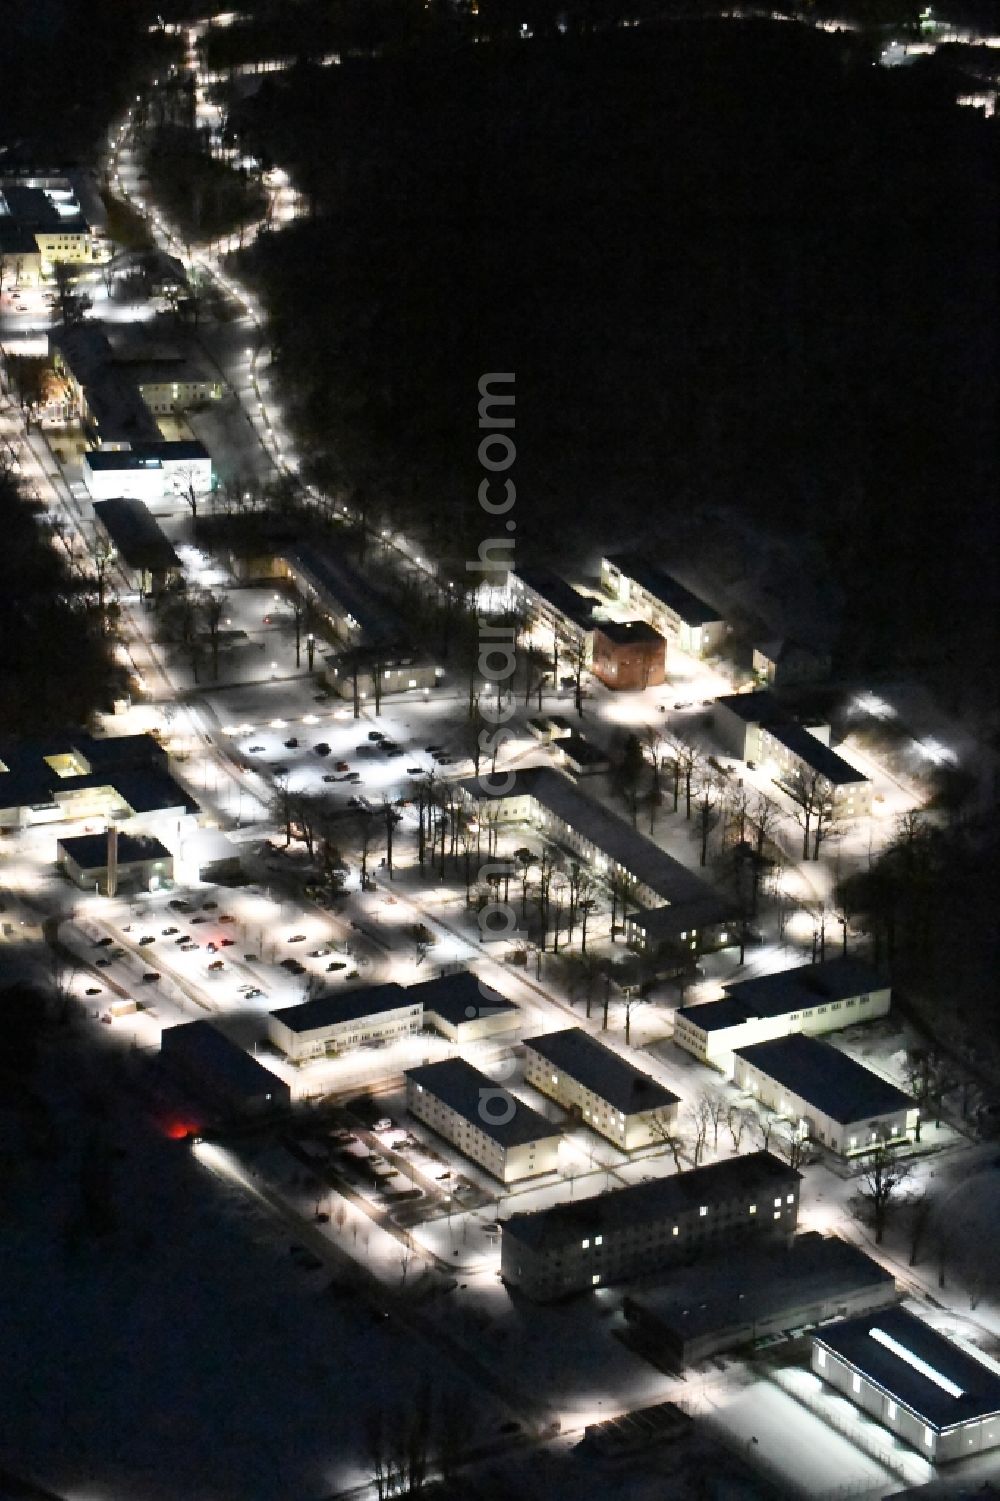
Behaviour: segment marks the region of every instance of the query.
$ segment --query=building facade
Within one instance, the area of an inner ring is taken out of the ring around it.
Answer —
[[[631,1151],[664,1140],[677,1116],[679,1100],[671,1091],[580,1028],[570,1028],[525,1040],[525,1081],[624,1151]]]
[[[728,984],[722,999],[679,1009],[675,1013],[674,1041],[702,1062],[709,1063],[731,1077],[736,1049],[798,1033],[817,1035],[888,1015],[892,990],[875,969],[857,960],[840,958]]]
[[[458,1057],[406,1071],[407,1109],[414,1116],[501,1182],[508,1183],[557,1171],[561,1130],[464,1060]]]
[[[367,1043],[385,1043],[419,1032],[423,1024],[423,1008],[420,1000],[403,987],[391,983],[347,992],[336,992],[271,1012],[268,1021],[268,1034],[272,1043],[292,1061],[299,1063],[315,1058],[342,1053]]]
[[[715,654],[724,643],[728,630],[720,612],[687,589],[669,574],[638,553],[624,553],[601,558],[601,585],[620,605],[637,610],[669,643],[675,643],[683,652],[700,657]]]
[[[225,1114],[264,1115],[286,1108],[291,1102],[290,1086],[207,1021],[200,1020],[165,1028],[162,1034],[160,1056],[164,1067],[179,1080],[191,1086]]]
[[[510,1035],[519,1028],[521,1015],[520,1008],[480,981],[477,975],[466,969],[431,979],[407,988],[407,993],[422,1003],[425,1023],[454,1043],[464,1045],[489,1038]]]
[[[171,882],[173,878],[173,855],[157,838],[119,835],[116,830],[105,834],[85,835],[59,840],[57,844],[57,864],[80,889],[112,895],[124,890],[142,891],[155,889]]]
[[[929,1463],[940,1464],[974,1456],[1000,1446],[1000,1376],[995,1365],[951,1340],[903,1308],[890,1308],[877,1315],[834,1322],[812,1336],[812,1372],[895,1436],[914,1447]]]
[[[540,567],[517,568],[511,575],[511,592],[515,603],[522,607],[531,623],[546,629],[557,643],[564,643],[582,652],[586,660],[590,660],[593,642],[593,614],[595,602],[582,595],[551,569]]]
[[[916,1128],[919,1107],[911,1097],[844,1053],[818,1039],[800,1034],[737,1049],[734,1054],[734,1083],[755,1100],[789,1122],[798,1137],[822,1144],[842,1156],[870,1151],[881,1142],[899,1143],[911,1138]]]
[[[504,1223],[501,1246],[501,1274],[504,1281],[537,1301],[550,1301],[581,1291],[642,1276],[752,1239],[784,1241],[797,1226],[800,1173],[767,1152],[758,1152],[584,1199],[561,1203],[536,1213],[514,1214]]]
[[[602,621],[594,627],[591,670],[607,687],[619,691],[638,691],[662,685],[665,681],[667,642],[647,621],[625,622]]]

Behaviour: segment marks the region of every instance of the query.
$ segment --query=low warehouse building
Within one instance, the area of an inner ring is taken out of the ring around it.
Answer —
[[[422,1002],[424,1021],[452,1042],[464,1044],[490,1037],[508,1035],[517,1029],[520,1021],[520,1011],[518,1007],[482,982],[471,971],[460,971],[407,987],[407,994]]]
[[[57,863],[75,884],[82,889],[113,895],[125,889],[151,890],[173,879],[173,857],[169,849],[154,837],[134,837],[114,832],[109,838],[108,834],[86,835],[58,840],[57,846]]]
[[[904,1442],[909,1443],[934,1464],[972,1456],[1000,1445],[1000,1369],[980,1355],[960,1346],[902,1308],[893,1308],[875,1316],[854,1318],[827,1326],[813,1337],[812,1369],[818,1376]]]
[[[650,1274],[660,1268],[693,1261],[749,1239],[785,1240],[796,1228],[801,1174],[768,1152],[757,1152],[584,1199],[561,1203],[533,1213],[513,1214],[503,1225],[500,1272],[504,1281],[537,1301],[549,1301],[591,1288]]]
[[[505,1184],[555,1171],[558,1165],[559,1129],[484,1074],[458,1057],[406,1071],[407,1107],[412,1114]]]
[[[764,1105],[792,1122],[801,1136],[824,1145],[843,1156],[869,1150],[881,1140],[896,1142],[905,1140],[915,1131],[918,1115],[917,1103],[901,1090],[829,1044],[800,1034],[739,1049],[734,1054],[734,1079],[737,1086],[751,1094]]]
[[[683,1366],[770,1336],[800,1330],[832,1318],[866,1313],[893,1304],[898,1296],[893,1276],[855,1246],[836,1238],[809,1232],[796,1236],[785,1248],[739,1248],[690,1270],[673,1274],[668,1283],[625,1298],[622,1311],[640,1344],[652,1354]]]
[[[161,1039],[161,1058],[164,1065],[175,1077],[197,1090],[229,1114],[264,1114],[287,1107],[291,1101],[290,1086],[207,1021],[199,1020],[164,1029]]]
[[[580,1028],[570,1028],[525,1040],[525,1080],[623,1150],[630,1151],[663,1139],[676,1117],[679,1101],[676,1095]]]
[[[820,1034],[887,1015],[890,1009],[891,989],[872,966],[850,958],[839,958],[724,985],[723,999],[678,1009],[675,1015],[674,1041],[700,1060],[732,1075],[735,1049],[798,1033]]]
[[[142,594],[157,593],[182,576],[182,565],[173,547],[148,509],[144,501],[139,499],[116,498],[95,501],[93,507],[95,518],[116,553],[131,588]]]
[[[268,1035],[273,1044],[294,1062],[347,1051],[364,1043],[384,1043],[419,1031],[423,1023],[423,1008],[420,1000],[398,984],[390,983],[346,992],[335,992],[271,1012],[268,1021]]]

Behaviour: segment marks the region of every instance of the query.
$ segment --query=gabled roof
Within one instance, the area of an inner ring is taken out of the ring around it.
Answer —
[[[143,501],[138,499],[115,498],[94,502],[93,510],[107,532],[113,544],[128,566],[156,572],[167,572],[181,569],[180,561],[172,546]]]
[[[364,1017],[407,1008],[418,1003],[418,997],[411,997],[405,988],[395,983],[362,987],[351,991],[331,992],[299,1004],[273,1011],[269,1014],[297,1034],[323,1029],[357,1020]]]
[[[579,1028],[567,1028],[524,1040],[524,1044],[559,1070],[627,1116],[662,1109],[678,1102],[678,1097],[664,1086]]]
[[[515,568],[514,577],[523,585],[542,598],[556,611],[570,620],[582,630],[588,631],[594,627],[593,613],[596,602],[582,595],[551,568],[532,566]]]
[[[824,1115],[842,1125],[860,1123],[915,1108],[915,1099],[828,1043],[801,1033],[735,1049],[734,1056],[744,1061]]]
[[[703,1031],[710,1032],[738,1025],[752,1019],[785,1016],[831,1002],[854,998],[888,988],[887,983],[873,966],[852,958],[838,958],[816,964],[800,966],[727,984],[723,988],[726,994],[722,999],[679,1009],[678,1014]]]
[[[450,1024],[455,1026],[493,1014],[517,1012],[519,1007],[479,980],[477,975],[469,971],[459,971],[452,974],[441,976],[407,987],[407,994],[422,1003],[425,1011],[434,1013]]]
[[[441,1101],[505,1149],[541,1139],[561,1136],[561,1131],[544,1117],[461,1058],[452,1058],[406,1071],[405,1077]]]
[[[719,611],[700,598],[657,565],[635,551],[610,555],[606,561],[665,605],[688,626],[699,626],[720,621],[723,617]]]

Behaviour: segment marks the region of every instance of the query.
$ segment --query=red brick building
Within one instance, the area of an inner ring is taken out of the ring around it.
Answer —
[[[647,687],[661,685],[665,681],[666,641],[651,625],[641,620],[626,622],[602,621],[595,623],[592,666],[593,673],[612,690],[641,690]]]

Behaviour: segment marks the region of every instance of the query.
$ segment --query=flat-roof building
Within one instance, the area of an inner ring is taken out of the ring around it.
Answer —
[[[525,1081],[627,1152],[663,1139],[677,1113],[679,1098],[666,1087],[580,1028],[568,1028],[525,1040]]]
[[[836,1237],[810,1232],[795,1235],[786,1246],[740,1246],[690,1269],[673,1271],[668,1282],[625,1297],[623,1312],[639,1344],[652,1355],[684,1366],[764,1338],[802,1330],[833,1318],[867,1313],[896,1303],[898,1296],[893,1275],[855,1246]]]
[[[556,1171],[561,1130],[460,1057],[405,1071],[408,1111],[505,1184]]]
[[[44,823],[96,818],[114,822],[124,833],[155,832],[164,821],[173,824],[197,812],[197,805],[170,775],[166,753],[153,737],[145,735],[99,738],[74,730],[61,737],[27,741],[7,737],[0,739],[0,825],[18,827]]]
[[[661,685],[665,682],[667,644],[663,636],[645,620],[622,622],[602,620],[594,626],[593,640],[592,671],[609,688],[619,691],[639,691]]]
[[[879,1141],[904,1141],[915,1130],[918,1114],[917,1103],[908,1095],[844,1053],[816,1038],[798,1034],[734,1050],[734,1083],[764,1105],[790,1121],[800,1134],[844,1156],[869,1150]]]
[[[282,1109],[291,1103],[290,1086],[205,1019],[165,1028],[161,1038],[161,1058],[165,1067],[178,1078],[191,1085],[227,1113],[244,1114],[263,1114]]]
[[[268,1022],[268,1035],[273,1044],[290,1059],[297,1062],[346,1051],[366,1043],[384,1043],[419,1031],[423,1023],[423,1008],[420,1000],[399,984],[388,984],[363,987],[348,992],[338,991],[270,1012]]]
[[[82,460],[83,481],[92,499],[98,501],[121,498],[152,504],[182,496],[187,500],[192,489],[196,498],[210,492],[213,484],[213,469],[210,455],[201,443],[191,440],[163,441],[136,442],[128,449],[86,450]]]
[[[149,890],[173,880],[173,857],[169,849],[157,838],[129,836],[115,833],[95,834],[60,839],[57,843],[57,864],[79,888],[92,891],[96,888],[103,893],[113,895],[122,889]]]
[[[488,799],[492,815],[506,821],[534,824],[552,840],[579,853],[602,878],[625,877],[632,885],[630,911],[650,918],[650,909],[671,908],[671,929],[677,932],[676,917],[686,908],[691,919],[681,918],[676,943],[689,952],[715,947],[734,939],[735,906],[716,894],[708,884],[611,811],[581,791],[569,777],[552,768],[536,767],[501,773],[498,784],[488,775],[461,781],[462,791],[471,802]],[[631,927],[632,917],[626,918],[630,941],[657,947],[664,941],[650,926],[648,938],[644,928]]]
[[[625,552],[601,558],[601,584],[622,606],[637,609],[668,642],[674,642],[684,651],[696,656],[705,656],[716,652],[725,640],[727,626],[719,611],[682,585],[671,575],[643,555],[635,552]]]
[[[425,1022],[454,1043],[463,1044],[489,1037],[509,1035],[520,1025],[520,1008],[481,981],[474,973],[464,970],[441,976],[407,987],[407,993],[422,1003]]]
[[[964,1348],[903,1308],[890,1308],[879,1313],[833,1323],[816,1332],[812,1344],[812,1368],[815,1374],[897,1437],[913,1446],[929,1461],[938,1464],[976,1455],[1000,1445],[1000,1368],[981,1353]]]
[[[851,958],[843,957],[725,984],[723,999],[679,1008],[675,1014],[674,1041],[698,1058],[732,1075],[734,1049],[798,1033],[820,1034],[889,1014],[891,988],[871,965]]]
[[[831,798],[837,816],[850,817],[867,816],[871,811],[872,787],[869,778],[829,747],[829,725],[796,723],[767,689],[754,692],[721,696],[713,703],[713,725],[721,743],[728,753],[765,770],[781,785],[798,776],[816,776]]]

